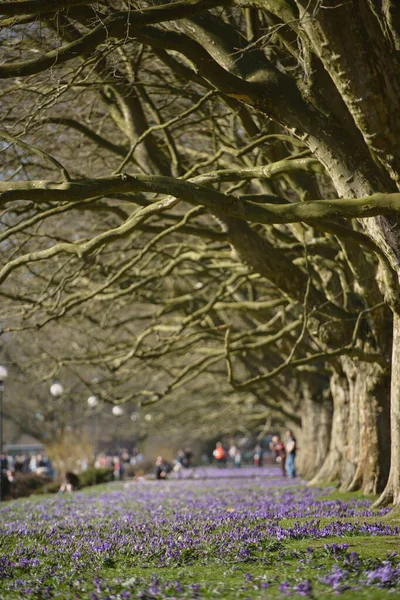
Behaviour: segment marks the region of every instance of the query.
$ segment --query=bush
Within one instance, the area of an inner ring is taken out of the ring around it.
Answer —
[[[51,494],[56,493],[59,491],[61,483],[57,479],[57,481],[52,480],[54,481],[49,481],[44,484],[41,488],[39,488],[32,493],[36,495],[41,494]]]
[[[112,481],[113,479],[113,472],[112,468],[99,468],[91,467],[84,471],[79,474],[79,481],[81,487],[91,486]]]
[[[34,493],[44,493],[46,492],[38,491],[48,485],[52,485],[53,483],[48,477],[34,473],[16,473],[10,487],[10,497],[16,499],[14,498],[26,497]]]
[[[52,480],[45,476],[34,473],[16,473],[7,493],[6,498],[10,498],[15,499],[34,495],[57,493],[60,488],[61,482],[58,480]],[[110,468],[90,468],[79,474],[79,487],[84,487],[109,482],[113,480],[113,470]]]

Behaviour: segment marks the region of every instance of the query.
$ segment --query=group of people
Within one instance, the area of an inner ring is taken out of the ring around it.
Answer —
[[[123,448],[118,453],[102,452],[96,455],[94,467],[98,469],[112,469],[112,476],[114,481],[123,481],[125,477],[129,478],[133,476],[138,477],[143,473],[142,469],[144,457],[135,446],[130,453],[129,449]],[[72,492],[78,490],[80,485],[79,478],[75,473],[68,471],[65,475],[60,486],[59,493]],[[84,467],[79,470],[84,472],[88,467],[87,461],[80,461],[81,465],[85,463]]]
[[[31,456],[23,455],[12,458],[1,454],[0,459],[0,468],[2,475],[2,479],[17,472],[26,473],[34,473],[52,478],[54,474],[50,459],[42,454]],[[281,439],[280,435],[273,435],[269,447],[281,469],[283,476],[295,477],[296,440],[291,430],[287,430],[285,442]],[[95,466],[112,468],[114,480],[122,480],[127,466],[140,467],[144,460],[143,456],[135,447],[131,453],[124,449],[118,454],[101,453],[96,457]],[[157,457],[154,467],[155,478],[159,480],[166,479],[169,473],[175,471],[179,477],[183,476],[183,470],[193,469],[193,452],[189,446],[178,450],[176,457],[172,464],[167,461],[161,456]],[[226,449],[220,440],[218,441],[213,451],[213,457],[218,467],[225,467],[229,463],[235,467],[241,467],[243,454],[242,449],[233,443]],[[258,442],[253,451],[253,464],[261,468],[265,463],[265,450]],[[72,473],[68,473],[59,491],[71,491],[77,488],[77,476]]]
[[[187,447],[178,450],[173,466],[161,456],[158,456],[156,460],[154,470],[156,479],[161,480],[167,478],[168,474],[172,471],[176,472],[179,478],[180,476],[181,478],[183,470],[188,469],[188,470],[193,468],[192,462],[193,458],[193,453],[191,447]]]
[[[286,446],[279,435],[274,435],[269,445],[269,447],[275,457],[276,462],[280,465],[283,476],[296,477],[295,461],[296,455],[296,440],[291,430],[287,430],[286,435]],[[214,459],[218,467],[225,467],[229,462],[236,467],[240,467],[242,462],[242,451],[233,443],[228,450],[224,447],[221,441],[218,441],[213,452]],[[265,451],[261,444],[257,443],[253,451],[253,462],[255,466],[262,467],[265,463]]]
[[[225,449],[222,442],[218,441],[214,450],[213,451],[213,456],[216,462],[217,466],[221,467],[225,467],[229,463],[236,467],[241,467],[242,461],[242,450],[235,444],[230,445],[229,449]]]
[[[113,476],[114,480],[123,480],[128,467],[132,467],[136,470],[140,470],[144,460],[144,456],[140,453],[138,449],[134,447],[131,453],[125,447],[118,453],[114,454],[110,453],[101,453],[96,456],[95,465],[96,468],[111,468],[113,471]]]
[[[52,478],[54,477],[54,470],[52,466],[50,458],[43,454],[30,455],[26,454],[11,456],[7,456],[3,453],[1,456],[2,471],[7,471],[13,475],[17,473],[34,473]]]
[[[36,474],[48,479],[53,479],[55,475],[50,459],[43,454],[31,455],[26,454],[14,456],[1,452],[0,455],[0,476],[1,480],[0,489],[0,501],[6,498],[10,494],[12,485],[15,485],[16,477],[20,474],[26,475],[29,474]]]

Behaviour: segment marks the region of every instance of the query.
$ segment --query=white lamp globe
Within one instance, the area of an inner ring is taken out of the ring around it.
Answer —
[[[87,399],[87,403],[89,407],[93,408],[97,407],[99,402],[97,396],[93,395]]]
[[[115,416],[121,416],[125,413],[124,412],[123,408],[117,405],[112,408],[112,414]]]
[[[6,380],[8,376],[8,372],[5,366],[0,365],[0,381],[2,381]]]
[[[56,382],[52,384],[50,388],[50,393],[55,397],[61,396],[63,394],[64,390],[63,386],[60,383]]]

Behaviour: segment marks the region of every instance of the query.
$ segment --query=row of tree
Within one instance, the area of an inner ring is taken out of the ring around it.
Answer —
[[[0,66],[3,176],[0,184],[3,318],[2,337],[7,351],[21,370],[48,378],[65,368],[91,390],[93,379],[101,376],[103,398],[120,403],[134,400],[162,418],[209,428],[211,421],[228,430],[285,424],[300,429],[303,473],[317,482],[339,479],[345,489],[382,493],[377,504],[400,503],[400,231],[397,219],[400,212],[400,7],[392,0],[258,0],[248,3],[220,0],[182,0],[168,4],[77,0],[17,0],[1,3],[0,35],[5,58]]]

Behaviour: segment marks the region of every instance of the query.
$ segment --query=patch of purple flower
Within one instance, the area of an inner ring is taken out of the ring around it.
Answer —
[[[381,587],[395,587],[399,585],[400,581],[400,565],[394,566],[388,561],[385,561],[382,566],[380,566],[374,570],[366,572],[367,582],[369,584],[375,584]]]
[[[334,564],[331,571],[326,575],[320,578],[321,582],[331,587],[334,591],[339,592],[343,591],[349,587],[345,583],[349,575],[347,571],[335,565]]]
[[[310,596],[312,593],[312,586],[311,581],[307,579],[299,583],[293,587],[293,591],[302,596]]]
[[[175,481],[132,483],[112,487],[106,492],[79,493],[36,500],[10,502],[0,507],[0,540],[5,551],[0,558],[0,597],[69,598],[100,600],[107,598],[200,598],[204,595],[229,598],[232,590],[225,590],[223,580],[219,585],[205,581],[185,581],[181,570],[202,567],[229,568],[243,577],[236,593],[263,598],[267,588],[283,595],[313,596],[316,585],[339,593],[350,586],[373,586],[385,588],[400,586],[400,566],[395,552],[384,561],[365,564],[357,553],[348,551],[348,543],[327,543],[322,547],[290,551],[290,544],[303,539],[313,540],[354,536],[394,536],[400,530],[378,520],[386,511],[373,511],[368,500],[332,500],[319,490],[299,485],[292,487],[277,476],[277,469],[240,469],[240,478],[236,475],[239,470],[208,470],[209,478]],[[316,570],[318,577],[305,580],[301,574],[305,566]],[[168,581],[161,576],[163,569],[182,569]],[[157,576],[146,576],[147,568],[157,569]],[[251,571],[252,566],[264,570],[263,574]],[[292,575],[288,575],[291,564],[295,564]],[[364,519],[375,516],[374,523]]]
[[[347,550],[349,546],[348,544],[341,544],[334,543],[330,544],[324,544],[324,548],[326,552],[328,555],[337,556],[342,554],[347,551]]]

